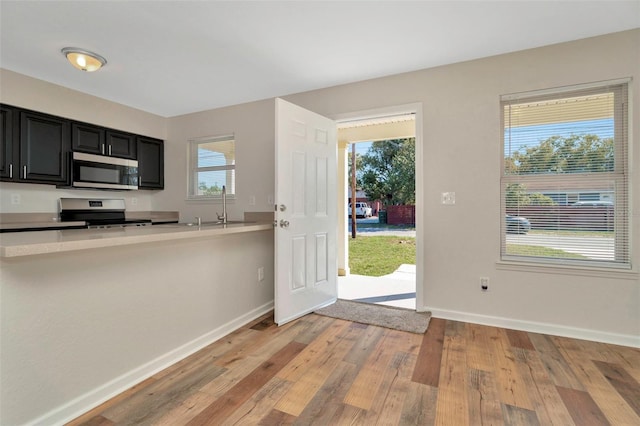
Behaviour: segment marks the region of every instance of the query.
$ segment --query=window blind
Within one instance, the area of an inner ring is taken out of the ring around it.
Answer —
[[[190,141],[189,198],[204,198],[211,197],[215,198],[221,196],[223,186],[225,186],[228,198],[235,195],[235,141],[233,135],[227,136],[202,138]]]
[[[503,149],[504,157],[501,184],[501,255],[502,259],[578,265],[591,265],[630,268],[630,262],[628,182],[627,131],[627,83],[618,82],[585,88],[571,88],[550,92],[503,96],[501,100],[503,127]]]

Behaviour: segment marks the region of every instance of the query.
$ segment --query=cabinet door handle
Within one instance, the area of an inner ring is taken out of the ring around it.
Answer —
[[[27,167],[25,164],[23,167],[23,179],[26,179],[27,177]]]
[[[112,147],[110,144],[108,150],[108,155],[111,156],[112,154]]]
[[[101,147],[101,152],[103,156],[105,153],[105,144],[102,144]]]
[[[9,178],[13,178],[13,164],[9,164]]]

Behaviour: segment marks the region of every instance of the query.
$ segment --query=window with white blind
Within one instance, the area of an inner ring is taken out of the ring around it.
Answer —
[[[226,187],[227,197],[231,198],[235,197],[235,144],[234,135],[228,136],[200,138],[189,141],[189,182],[188,199],[211,199],[220,198],[222,193],[222,186]]]
[[[503,126],[503,168],[501,176],[501,259],[508,260],[555,264],[630,268],[629,179],[628,173],[627,138],[628,115],[627,100],[628,95],[627,80],[600,84],[501,96]]]

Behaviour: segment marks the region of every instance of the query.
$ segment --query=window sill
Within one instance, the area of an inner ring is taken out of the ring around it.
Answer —
[[[222,202],[222,197],[218,196],[215,196],[211,197],[188,197],[184,200],[187,202],[206,203],[217,204],[221,204]],[[235,203],[235,196],[229,196],[228,194],[227,199],[226,198],[227,203],[231,204]]]
[[[561,265],[538,264],[531,262],[521,261],[501,260],[496,262],[496,269],[503,270],[538,273],[570,275],[627,280],[637,280],[640,275],[637,270],[633,270],[609,268],[587,267],[583,266]]]

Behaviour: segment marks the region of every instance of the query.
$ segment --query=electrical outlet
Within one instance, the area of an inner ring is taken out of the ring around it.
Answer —
[[[454,205],[455,203],[455,192],[443,192],[441,195],[441,203],[447,205]]]
[[[487,277],[480,277],[480,285],[481,291],[488,291],[489,287],[489,278]]]
[[[260,282],[264,280],[264,267],[259,267],[257,271],[258,281],[260,281]]]
[[[256,199],[254,195],[252,195],[249,198],[249,200],[248,204],[252,206],[256,204]]]
[[[135,197],[133,197],[129,200],[131,201],[131,205],[137,205],[137,198]]]
[[[21,204],[21,198],[20,194],[13,193],[15,194],[11,194],[11,204],[13,205],[17,205]]]

